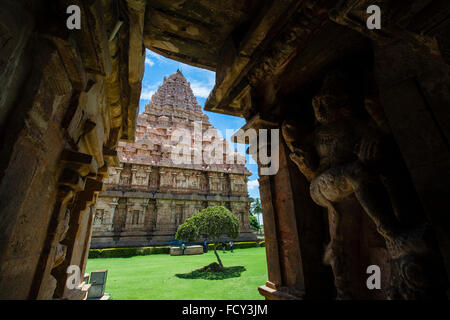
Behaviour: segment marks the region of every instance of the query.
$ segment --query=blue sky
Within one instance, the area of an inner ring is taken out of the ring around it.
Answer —
[[[151,97],[162,83],[164,76],[168,76],[175,73],[179,68],[190,84],[194,94],[199,104],[204,108],[204,104],[215,83],[215,73],[210,71],[191,66],[166,58],[147,49],[146,53],[145,68],[140,104],[140,113],[144,111],[145,106],[151,99]],[[208,117],[211,124],[221,133],[223,137],[226,137],[226,129],[231,129],[235,131],[242,127],[246,121],[242,118],[208,112],[203,110]],[[246,166],[253,174],[249,177],[248,188],[250,197],[255,198],[260,198],[257,171],[257,165],[252,162],[246,154],[247,163]],[[241,153],[245,153],[245,146],[235,144],[235,148]]]

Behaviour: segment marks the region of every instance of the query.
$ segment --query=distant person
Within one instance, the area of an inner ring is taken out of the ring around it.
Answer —
[[[183,255],[184,255],[185,249],[185,245],[183,242],[181,246],[182,254]]]
[[[221,243],[223,251],[224,252],[225,252],[226,246],[225,242],[223,242]]]
[[[208,245],[206,239],[203,243],[203,249],[204,253],[207,253],[208,251]]]
[[[230,241],[229,245],[230,245],[231,252],[233,252],[233,241]]]

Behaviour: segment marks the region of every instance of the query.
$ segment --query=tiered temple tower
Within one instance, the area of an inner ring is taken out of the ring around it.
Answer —
[[[247,180],[251,172],[245,168],[245,156],[232,151],[210,123],[195,98],[189,84],[181,72],[177,72],[164,79],[164,83],[160,86],[143,113],[138,116],[135,142],[131,143],[119,142],[117,150],[120,162],[119,167],[110,167],[108,171],[109,177],[105,182],[106,192],[100,193],[94,209],[94,221],[91,248],[159,245],[168,243],[173,239],[178,226],[198,211],[209,206],[222,205],[231,210],[239,219],[241,226],[241,234],[239,240],[253,240],[257,237],[249,230],[249,207],[251,200],[248,195]]]

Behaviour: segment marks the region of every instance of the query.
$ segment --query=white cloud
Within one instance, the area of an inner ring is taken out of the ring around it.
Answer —
[[[162,83],[163,82],[159,81],[151,85],[144,85],[141,91],[141,94],[140,99],[143,100],[151,100],[151,98],[155,93],[158,88]]]
[[[154,64],[153,60],[152,60],[148,57],[146,57],[145,60],[145,64],[149,65],[151,68]]]
[[[193,80],[190,84],[191,88],[193,92],[196,97],[206,98],[208,97],[210,92],[213,88],[214,86],[214,82],[208,81],[207,83]]]
[[[259,186],[259,182],[256,178],[255,180],[248,181],[248,190],[255,189],[253,188],[258,188]]]
[[[141,96],[140,99],[143,100],[151,100],[151,97],[154,95],[155,91],[156,90],[150,90],[147,88],[143,88],[141,92]]]

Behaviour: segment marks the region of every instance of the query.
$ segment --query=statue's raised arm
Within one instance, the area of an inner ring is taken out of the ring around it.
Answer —
[[[319,165],[317,155],[314,149],[312,133],[304,132],[291,122],[285,121],[282,125],[282,135],[288,147],[291,152],[289,156],[291,160],[295,163],[304,176],[310,181],[316,176],[316,172]]]

